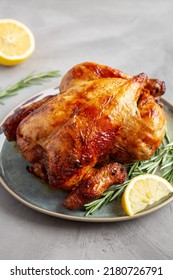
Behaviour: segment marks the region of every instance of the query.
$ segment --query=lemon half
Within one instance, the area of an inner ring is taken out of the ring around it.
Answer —
[[[9,66],[18,64],[26,60],[33,52],[35,48],[35,41],[34,37],[32,33],[28,27],[22,23],[12,19],[1,19],[0,22],[0,64]]]
[[[127,186],[123,194],[122,199],[122,206],[124,211],[127,215],[132,216],[137,213],[143,210],[148,206],[161,199],[167,196],[172,192],[173,192],[173,188],[171,184],[160,176],[151,174],[144,174],[136,177],[131,180]]]

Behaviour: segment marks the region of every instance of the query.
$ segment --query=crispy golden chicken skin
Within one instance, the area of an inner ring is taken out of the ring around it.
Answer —
[[[19,147],[24,157],[34,165],[28,170],[46,181],[54,188],[62,188],[70,193],[64,202],[65,208],[74,209],[95,198],[99,198],[107,188],[114,183],[123,183],[126,177],[126,172],[121,164],[148,159],[149,159],[160,145],[164,136],[166,127],[166,118],[161,104],[157,102],[165,90],[165,86],[164,82],[154,79],[148,79],[147,75],[143,73],[133,77],[115,69],[105,66],[90,62],[87,62],[74,67],[65,74],[60,85],[60,94],[52,97],[34,105],[35,109],[30,112],[27,108],[21,108],[26,111],[22,119],[20,109],[7,119],[3,126],[4,132],[9,140],[16,140]]]

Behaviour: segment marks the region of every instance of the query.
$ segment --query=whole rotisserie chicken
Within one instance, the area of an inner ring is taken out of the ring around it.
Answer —
[[[32,165],[28,170],[40,177],[56,189],[61,188],[69,193],[63,204],[67,209],[75,209],[89,201],[99,197],[112,183],[123,183],[126,177],[126,171],[121,164],[144,160],[150,158],[160,145],[164,136],[166,125],[166,118],[162,106],[157,102],[165,90],[164,82],[153,79],[148,79],[147,75],[143,73],[133,77],[115,69],[94,63],[88,62],[73,67],[63,78],[60,85],[60,95],[51,96],[18,110],[4,122],[3,129],[8,140],[16,140],[23,155]]]

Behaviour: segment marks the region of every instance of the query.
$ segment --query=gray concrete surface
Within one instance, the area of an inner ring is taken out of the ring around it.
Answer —
[[[144,71],[151,77],[156,77],[165,81],[167,86],[166,98],[173,102],[173,38],[172,34],[173,18],[173,1],[169,0],[162,1],[138,0],[62,0],[37,1],[15,0],[0,0],[0,18],[14,18],[28,25],[34,33],[36,40],[36,50],[29,60],[18,66],[9,68],[0,66],[0,89],[3,89],[34,71],[40,72],[59,69],[62,75],[75,64],[85,61],[93,61],[114,67],[130,74],[137,74]],[[28,208],[13,198],[4,188],[0,185],[0,259],[173,259],[173,202],[153,214],[131,221],[119,223],[97,224],[74,222],[43,215]],[[0,104],[0,120],[2,120],[13,107],[42,89],[59,83],[58,79],[43,85],[29,88],[24,90],[14,97],[4,99],[4,105]]]

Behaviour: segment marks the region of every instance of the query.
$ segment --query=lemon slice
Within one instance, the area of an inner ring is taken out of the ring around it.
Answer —
[[[12,19],[1,19],[0,22],[0,64],[9,66],[18,64],[24,61],[33,53],[35,46],[35,42],[34,37],[32,33],[29,28],[25,25],[24,24]]]
[[[150,174],[144,174],[136,177],[131,180],[125,190],[122,197],[122,206],[124,211],[127,215],[132,216],[146,208],[148,206],[161,199],[165,197],[170,193],[173,192],[173,188],[171,184],[167,181],[161,177],[156,175]]]

